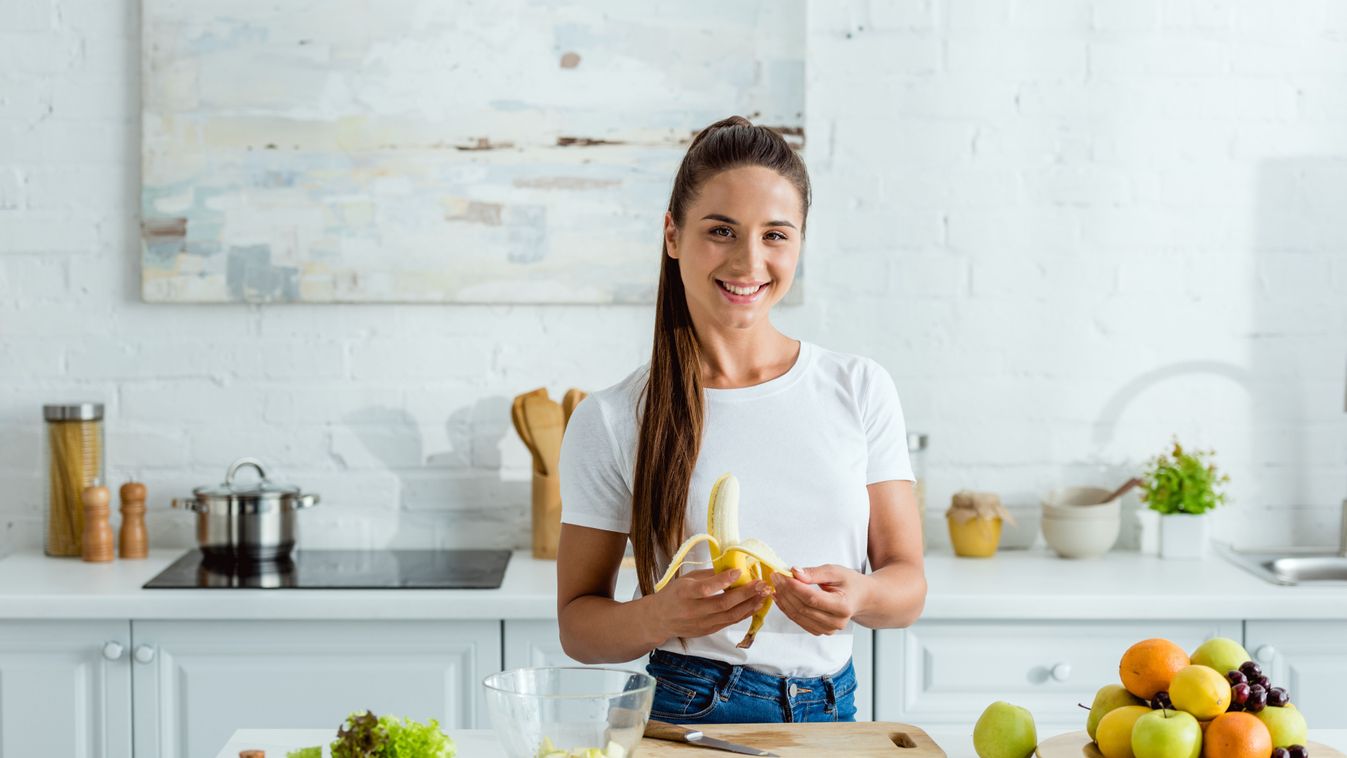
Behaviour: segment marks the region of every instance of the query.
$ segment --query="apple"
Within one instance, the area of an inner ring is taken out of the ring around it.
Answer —
[[[1135,758],[1199,758],[1202,745],[1202,730],[1197,720],[1190,714],[1182,711],[1163,709],[1142,716],[1137,720],[1132,732],[1132,747]]]
[[[1037,743],[1036,728],[1032,715],[1027,709],[1002,701],[997,701],[988,706],[976,722],[973,732],[974,747],[979,758],[1027,758],[1035,753]]]
[[[1121,684],[1109,684],[1100,688],[1095,695],[1087,720],[1087,732],[1091,740],[1095,740],[1097,727],[1101,719],[1108,713],[1120,707],[1127,706],[1145,705],[1144,701],[1128,692]]]
[[[1307,723],[1303,716],[1293,704],[1280,707],[1268,706],[1255,714],[1267,727],[1272,737],[1273,747],[1288,747],[1294,744],[1307,744]]]
[[[1252,659],[1240,643],[1232,639],[1221,637],[1214,637],[1202,643],[1191,655],[1191,663],[1195,665],[1202,665],[1207,666],[1215,670],[1224,678],[1228,672],[1239,669],[1242,664]]]

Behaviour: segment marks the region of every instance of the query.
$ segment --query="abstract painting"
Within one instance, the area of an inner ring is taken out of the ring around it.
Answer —
[[[143,0],[142,297],[151,302],[651,303],[655,300],[663,212],[679,161],[698,128],[733,113],[778,129],[803,151],[805,0],[562,3],[522,0],[476,3],[463,0],[229,0]],[[801,276],[790,299],[799,301]]]

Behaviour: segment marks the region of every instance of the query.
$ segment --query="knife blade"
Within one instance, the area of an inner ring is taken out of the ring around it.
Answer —
[[[779,758],[776,753],[707,736],[699,731],[652,719],[647,722],[644,737],[683,743],[695,746],[755,756],[766,756]]]

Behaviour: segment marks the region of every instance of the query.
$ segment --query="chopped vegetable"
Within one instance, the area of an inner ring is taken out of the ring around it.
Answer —
[[[456,751],[452,740],[440,730],[437,720],[431,719],[424,725],[410,719],[387,716],[377,717],[368,709],[364,714],[352,713],[338,732],[338,739],[331,744],[332,758],[454,758]]]
[[[545,735],[534,758],[626,758],[626,750],[618,743],[610,740],[605,748],[580,748],[569,750],[559,748]]]

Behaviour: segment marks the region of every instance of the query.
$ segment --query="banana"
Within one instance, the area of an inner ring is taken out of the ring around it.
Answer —
[[[777,572],[790,575],[791,569],[769,546],[759,540],[752,538],[741,540],[739,536],[739,482],[731,473],[725,473],[713,485],[708,506],[707,531],[688,538],[677,550],[666,572],[655,586],[657,592],[676,576],[691,549],[702,542],[707,542],[712,559],[712,566],[717,573],[734,568],[742,572],[730,587],[738,587],[754,581],[763,580],[773,589],[772,576]],[[773,603],[770,594],[753,616],[748,631],[736,647],[747,648],[751,646]]]

